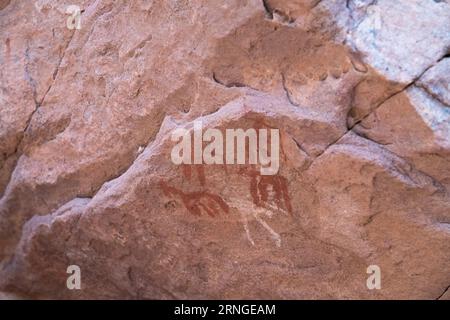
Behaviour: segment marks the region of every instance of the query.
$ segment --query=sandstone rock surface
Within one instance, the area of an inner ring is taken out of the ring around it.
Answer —
[[[126,1],[98,0],[0,1],[0,298],[228,299],[450,299],[450,5],[447,1],[423,0],[334,0],[148,0]],[[171,159],[172,133],[181,127],[191,131],[199,120],[205,129],[278,129],[280,133],[280,168],[276,175],[262,175],[256,165],[207,164],[175,165]],[[366,284],[369,265],[379,265],[382,275],[381,289],[369,290]],[[67,266],[80,266],[82,290],[67,289]],[[80,7],[81,29],[68,29],[66,8],[71,5]]]

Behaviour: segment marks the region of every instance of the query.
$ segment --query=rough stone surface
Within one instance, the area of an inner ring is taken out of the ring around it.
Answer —
[[[450,47],[450,34],[447,27],[450,22],[450,14],[447,1],[407,0],[392,1],[388,0],[379,0],[368,6],[366,15],[351,33],[351,41],[357,50],[367,55],[367,61],[389,79],[401,83],[409,83],[419,77],[427,68],[445,55]],[[423,18],[426,11],[426,19]]]
[[[189,299],[201,298],[312,299],[450,299],[450,95],[449,91],[450,5],[448,1],[414,0],[385,1],[279,0],[204,0],[104,1],[0,0],[0,299],[29,298],[96,298]],[[262,176],[255,165],[175,165],[169,156],[174,145],[170,133],[179,128],[193,129],[194,122],[201,120],[204,128],[280,129],[280,171],[274,176]],[[67,290],[67,266],[76,265],[82,269],[82,290]],[[369,290],[366,285],[368,265],[379,265],[382,273],[381,290]],[[81,29],[68,29],[66,7],[77,4],[81,10]]]
[[[416,84],[421,87],[436,100],[450,108],[450,58],[446,58],[441,61],[435,66],[430,69],[422,76]]]

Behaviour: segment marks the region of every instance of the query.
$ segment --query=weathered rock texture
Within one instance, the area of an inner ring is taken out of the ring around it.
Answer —
[[[115,1],[111,0],[24,0],[10,1],[0,0],[0,290],[21,297],[48,298],[310,298],[430,299],[449,298],[450,272],[450,86],[450,3],[436,0],[194,0]],[[177,128],[191,128],[195,120],[202,120],[204,128],[278,128],[281,133],[281,168],[276,176],[260,176],[258,168],[248,165],[174,165],[170,159],[172,131]],[[82,272],[82,290],[66,289],[67,266],[79,265]],[[366,285],[368,265],[381,266],[382,289],[369,291]],[[81,30],[66,27],[66,8],[73,3],[81,8]]]

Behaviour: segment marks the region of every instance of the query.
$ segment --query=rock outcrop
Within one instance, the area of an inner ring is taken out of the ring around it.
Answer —
[[[450,299],[450,2],[434,0],[245,0],[213,1],[159,0],[147,1],[77,0],[0,1],[0,290],[8,297],[50,298],[203,299]],[[257,164],[175,164],[170,157],[175,143],[171,133],[182,128],[192,131],[199,122],[206,129],[278,129],[280,134],[279,171],[273,175],[262,175]],[[69,290],[66,285],[69,265],[80,266],[82,290]],[[366,268],[373,265],[381,267],[381,289],[368,289]],[[80,28],[69,28],[67,6],[79,6]]]

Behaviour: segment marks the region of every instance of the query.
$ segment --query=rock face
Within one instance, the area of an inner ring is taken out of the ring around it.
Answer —
[[[285,299],[450,299],[450,57],[450,3],[433,0],[366,1],[298,0],[232,0],[228,1],[144,0],[116,2],[111,0],[55,1],[0,1],[0,285],[1,297],[59,298],[194,299],[228,298]],[[279,130],[279,170],[274,175],[262,175],[259,164],[175,164],[170,156],[176,143],[172,134],[183,128],[192,134],[200,121],[204,132],[209,129]],[[81,269],[81,290],[70,290],[66,285],[68,267],[74,265]],[[368,266],[379,266],[382,288],[372,290],[367,286]],[[68,28],[78,12],[81,28]],[[79,11],[68,12],[69,5],[78,5]]]

